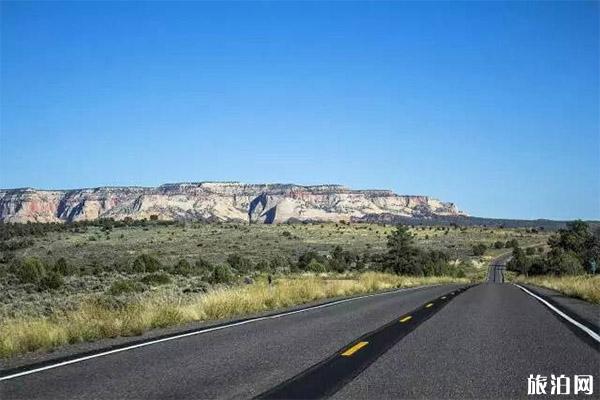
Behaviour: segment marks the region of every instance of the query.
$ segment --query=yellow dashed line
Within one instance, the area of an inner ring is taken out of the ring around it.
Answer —
[[[412,320],[412,316],[407,316],[401,319],[400,320],[401,323],[403,323],[410,320],[411,318]]]
[[[368,342],[358,342],[358,343],[346,350],[345,352],[341,353],[342,356],[346,356],[347,357],[351,356],[362,348],[368,345]]]
[[[430,303],[425,306],[427,308],[428,308],[432,307],[434,303]]]

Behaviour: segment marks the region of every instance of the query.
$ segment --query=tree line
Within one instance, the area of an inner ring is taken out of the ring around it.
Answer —
[[[579,220],[568,223],[566,229],[561,229],[549,238],[548,243],[550,250],[544,255],[535,255],[530,249],[524,250],[517,245],[513,247],[512,258],[507,264],[507,269],[525,275],[575,275],[588,273],[593,274],[597,273],[600,266],[600,226],[592,232],[589,225],[583,221]]]

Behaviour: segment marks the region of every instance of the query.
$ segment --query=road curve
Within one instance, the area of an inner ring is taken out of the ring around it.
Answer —
[[[462,287],[454,285],[439,286],[362,299],[306,312],[174,340],[57,368],[0,382],[0,398],[55,399],[66,398],[89,399],[143,398],[148,399],[250,398],[267,394],[285,382],[293,382],[312,368],[325,366],[319,379],[333,381],[344,376],[328,395],[338,398],[520,398],[527,395],[526,378],[531,374],[594,374],[597,395],[600,366],[599,349],[540,302],[514,285],[485,283],[470,288],[450,298],[441,298]],[[369,360],[345,375],[326,361],[343,353],[347,364]],[[415,327],[407,332],[399,328],[407,316],[414,316]],[[389,345],[384,348],[377,345],[383,336]]]

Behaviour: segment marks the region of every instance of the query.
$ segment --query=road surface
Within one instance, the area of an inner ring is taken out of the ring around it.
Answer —
[[[504,283],[505,279],[505,274],[504,276],[506,269],[505,264],[502,264],[494,263],[489,266],[488,273],[488,282],[491,283]]]
[[[271,319],[262,320],[149,345],[7,379],[7,372],[3,371],[0,386],[0,399],[193,399],[216,398],[312,398],[316,397],[351,398],[527,398],[527,377],[531,374],[595,375],[594,394],[598,394],[600,363],[598,343],[579,329],[560,318],[545,305],[514,285],[488,282],[470,287],[449,285],[408,290],[390,294],[368,297]]]

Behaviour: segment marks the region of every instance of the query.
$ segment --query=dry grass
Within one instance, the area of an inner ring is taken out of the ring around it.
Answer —
[[[561,277],[549,276],[524,277],[523,275],[513,278],[513,282],[531,284],[555,290],[568,296],[579,298],[595,304],[600,304],[600,275],[565,276]]]
[[[133,336],[154,328],[173,326],[186,322],[215,320],[279,309],[326,298],[376,292],[388,289],[459,282],[468,283],[466,279],[447,277],[410,277],[379,273],[366,273],[353,276],[312,276],[306,275],[277,280],[272,287],[261,282],[251,285],[216,289],[205,294],[183,297],[161,294],[148,297],[140,297],[135,301],[125,306],[112,309],[91,300],[83,303],[77,310],[58,313],[46,318],[15,319],[2,321],[0,328],[0,356],[6,357],[37,350],[50,350],[69,343],[86,342],[120,336]]]

